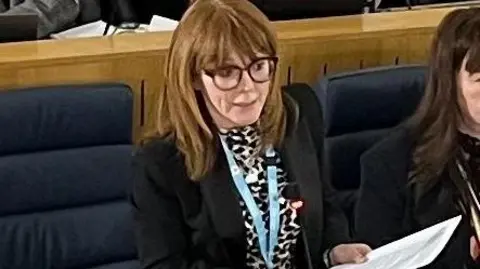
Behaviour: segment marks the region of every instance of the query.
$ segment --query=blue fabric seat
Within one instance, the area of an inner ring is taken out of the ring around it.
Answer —
[[[342,205],[353,222],[353,211],[356,199],[356,191],[360,184],[360,157],[363,153],[386,135],[392,127],[396,126],[410,116],[415,110],[423,94],[425,86],[426,67],[414,65],[401,66],[373,68],[337,74],[325,77],[314,87],[316,94],[324,109],[327,154],[329,158],[333,186],[340,192]]]
[[[61,86],[0,91],[0,269],[66,269],[70,268],[135,269],[140,267],[137,261],[129,206],[126,191],[131,181],[132,121],[132,95],[129,87],[119,84]]]

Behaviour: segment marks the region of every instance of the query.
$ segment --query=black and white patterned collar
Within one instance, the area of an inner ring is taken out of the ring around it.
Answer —
[[[469,158],[474,156],[475,157],[480,158],[480,139],[464,133],[463,132],[459,132],[459,142],[461,146],[462,149],[467,156]]]
[[[254,165],[256,157],[258,158],[262,147],[261,142],[261,138],[256,124],[238,127],[226,130],[219,130],[220,136],[226,143],[228,147],[232,152],[236,161],[240,162],[244,168],[250,168]]]

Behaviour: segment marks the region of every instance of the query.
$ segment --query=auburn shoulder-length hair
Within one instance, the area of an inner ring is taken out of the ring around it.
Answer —
[[[157,136],[172,140],[184,157],[187,172],[192,180],[198,180],[212,168],[217,157],[218,145],[217,130],[213,125],[202,98],[197,98],[194,82],[198,79],[203,69],[222,65],[234,53],[254,59],[260,53],[270,56],[277,56],[277,40],[273,27],[265,15],[247,0],[197,0],[191,5],[182,18],[173,34],[168,56],[165,72],[166,85],[159,95],[158,117],[156,126]],[[263,143],[278,146],[282,141],[285,131],[286,118],[281,91],[277,81],[274,77],[259,123],[259,127]]]
[[[432,43],[427,84],[424,96],[416,112],[410,120],[410,128],[413,132],[412,136],[416,139],[413,154],[413,160],[410,176],[411,182],[422,182],[428,185],[434,184],[451,164],[459,149],[458,136],[458,131],[464,119],[462,115],[462,93],[457,81],[464,60],[466,60],[465,69],[470,73],[480,72],[480,8],[475,8],[454,10],[445,17],[439,26]]]

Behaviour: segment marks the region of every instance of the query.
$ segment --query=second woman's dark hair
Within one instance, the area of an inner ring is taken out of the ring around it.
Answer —
[[[480,71],[480,8],[472,8],[470,9],[458,9],[448,14],[440,24],[432,43],[427,84],[424,96],[417,110],[408,123],[416,139],[413,154],[413,162],[410,177],[414,182],[435,183],[454,156],[458,149],[458,129],[461,122],[461,110],[458,98],[461,94],[457,84],[457,77],[465,58],[467,60],[465,68],[469,73],[475,73]]]

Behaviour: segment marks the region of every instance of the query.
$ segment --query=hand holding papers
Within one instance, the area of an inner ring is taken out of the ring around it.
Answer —
[[[456,217],[435,225],[396,241],[374,250],[367,255],[368,261],[362,264],[346,264],[334,267],[331,269],[416,269],[430,264],[440,253],[448,242],[461,220],[461,216]]]

